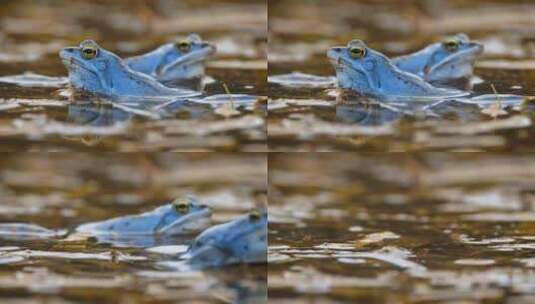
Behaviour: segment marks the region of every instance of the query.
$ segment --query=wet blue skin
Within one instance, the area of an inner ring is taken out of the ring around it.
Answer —
[[[400,97],[451,97],[464,95],[462,91],[439,88],[433,86],[414,74],[403,71],[398,68],[383,54],[368,47],[360,40],[354,40],[349,42],[346,47],[333,47],[327,53],[328,58],[334,66],[339,87],[352,90],[364,95],[376,97],[383,99],[394,99]]]
[[[138,97],[159,96],[188,97],[200,95],[200,93],[194,91],[188,90],[169,88],[161,84],[156,80],[149,76],[132,70],[124,63],[122,59],[113,53],[104,49],[91,40],[86,40],[81,43],[79,47],[68,47],[61,50],[59,54],[62,61],[67,68],[71,85],[76,89],[96,94],[113,97],[122,96],[134,96]]]
[[[267,212],[251,212],[250,214],[242,216],[233,221],[211,227],[204,231],[193,241],[188,250],[182,257],[186,259],[187,264],[195,268],[200,268],[215,267],[232,264],[245,263],[265,263],[267,260]]]
[[[153,246],[156,242],[155,237],[163,238],[180,235],[189,235],[207,228],[210,224],[211,210],[208,206],[199,204],[193,196],[182,199],[177,199],[171,203],[142,214],[119,217],[105,221],[83,224],[76,228],[76,232],[90,235],[95,237],[101,242],[108,242],[121,245],[129,245],[142,247]],[[22,240],[29,239],[41,239],[65,237],[67,230],[53,230],[32,224],[24,223],[0,223],[0,237],[4,239]]]
[[[216,46],[203,41],[199,35],[195,34],[190,34],[186,39],[179,39],[173,43],[166,44],[146,54],[125,59],[125,62],[131,69],[151,76],[162,82],[179,82],[184,80],[201,79],[204,75],[205,71],[204,62],[216,52]]]
[[[139,215],[125,216],[102,221],[80,225],[76,230],[78,232],[88,233],[92,235],[161,235],[185,235],[200,231],[209,226],[210,222],[211,212],[210,208],[204,205],[200,205],[192,196],[185,199],[178,199],[171,203]]]
[[[54,230],[45,228],[37,225],[25,223],[0,223],[0,238],[4,239],[13,240],[29,240],[42,239],[57,238],[65,236],[68,232],[65,230]]]
[[[430,82],[446,83],[455,79],[468,78],[472,76],[475,60],[483,53],[483,45],[475,41],[471,41],[466,34],[461,33],[452,37],[447,38],[440,42],[434,43],[421,50],[411,54],[404,56],[393,58],[392,62],[401,70],[415,74]]]

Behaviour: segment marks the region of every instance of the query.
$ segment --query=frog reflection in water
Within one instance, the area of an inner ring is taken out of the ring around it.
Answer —
[[[79,47],[68,47],[61,50],[59,56],[66,67],[68,71],[70,83],[74,88],[91,93],[114,97],[115,96],[138,96],[142,97],[151,96],[162,96],[189,97],[201,95],[197,92],[183,89],[168,88],[149,76],[131,69],[124,63],[122,59],[113,53],[104,49],[91,40],[86,40],[81,43]]]
[[[178,39],[173,43],[166,44],[146,54],[125,59],[125,63],[133,70],[149,75],[155,78],[159,81],[167,85],[177,86],[184,85],[186,86],[193,83],[197,83],[201,84],[205,73],[205,69],[204,62],[216,52],[216,47],[209,43],[203,41],[199,35],[195,34],[191,34],[186,38],[182,39]]]
[[[203,232],[193,241],[188,250],[182,257],[186,260],[187,264],[195,268],[200,268],[213,267],[231,264],[244,263],[262,263],[267,261],[267,211],[260,212],[254,211],[233,221],[211,227]]]
[[[135,117],[142,119],[149,119],[157,117],[175,117],[172,115],[180,115],[189,119],[205,119],[213,117],[210,106],[201,104],[197,104],[185,101],[177,101],[159,108],[153,111],[150,111],[132,104],[126,105],[119,105],[111,103],[83,102],[69,103],[67,121],[79,125],[99,127],[110,127],[116,125],[129,123]]]
[[[188,196],[183,198],[179,198],[171,203],[141,214],[119,217],[103,221],[83,224],[75,229],[76,233],[93,236],[100,242],[112,243],[120,245],[127,245],[144,247],[153,246],[156,242],[155,238],[182,235],[189,235],[207,228],[211,221],[211,209],[205,205],[201,205],[194,197]],[[21,223],[1,223],[0,228],[0,234],[1,238],[16,239],[54,238],[66,235],[53,230],[31,224]]]
[[[392,59],[392,63],[400,69],[418,75],[428,82],[437,83],[447,83],[454,80],[461,79],[466,79],[472,76],[475,61],[483,52],[483,45],[475,41],[471,41],[466,34],[461,33],[452,37],[446,38],[441,42],[432,44],[417,52],[404,56],[397,57]]]
[[[79,102],[77,103],[73,103],[68,106],[68,114],[67,121],[79,125],[106,127],[112,126],[121,123],[125,123],[129,121],[134,117],[133,113],[115,107],[111,104],[107,104],[89,103]]]
[[[400,97],[455,97],[467,95],[469,93],[451,89],[438,88],[428,83],[418,76],[401,70],[394,65],[385,55],[368,47],[360,40],[354,40],[349,42],[346,47],[333,47],[326,53],[336,71],[336,75],[339,87],[353,90],[361,94],[377,97],[384,99],[396,99]]]

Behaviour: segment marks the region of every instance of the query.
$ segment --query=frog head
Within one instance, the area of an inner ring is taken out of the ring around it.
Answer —
[[[327,56],[335,69],[339,87],[348,89],[352,89],[363,94],[374,94],[382,90],[381,85],[382,81],[388,81],[387,78],[392,77],[388,70],[390,67],[388,64],[389,60],[382,54],[366,46],[364,42],[360,40],[352,40],[344,47],[333,47],[327,52]]]
[[[454,36],[446,38],[442,41],[429,46],[429,55],[423,71],[423,76],[426,81],[439,81],[443,79],[456,79],[470,76],[473,71],[473,66],[477,57],[483,53],[483,45],[475,41],[471,41],[466,34],[461,33]]]
[[[188,195],[176,199],[170,203],[145,213],[114,218],[100,222],[87,223],[79,226],[76,231],[98,235],[132,236],[147,235],[157,235],[162,236],[190,234],[204,229],[210,225],[211,219],[211,208],[198,202],[197,198]]]
[[[160,215],[162,222],[161,220],[153,230],[158,234],[171,235],[178,234],[186,234],[202,230],[210,224],[212,211],[211,208],[204,204],[200,204],[196,197],[188,195],[175,199],[170,205],[162,207]]]
[[[167,44],[155,51],[161,54],[156,58],[157,62],[151,74],[161,81],[171,81],[175,80],[196,78],[204,76],[204,62],[216,52],[216,47],[209,43],[203,41],[199,35],[195,34],[191,34],[186,37],[178,38],[172,43]]]
[[[267,257],[267,212],[263,211],[253,211],[248,214],[240,217],[230,222],[214,226],[201,233],[192,243],[183,258],[187,258],[190,265],[202,267],[219,266],[227,264],[265,262]]]
[[[62,49],[59,54],[61,59],[68,71],[70,83],[75,88],[91,92],[105,94],[111,91],[113,84],[113,78],[117,71],[124,68],[121,59],[116,55],[102,48],[94,40],[85,40],[77,47],[67,47]]]

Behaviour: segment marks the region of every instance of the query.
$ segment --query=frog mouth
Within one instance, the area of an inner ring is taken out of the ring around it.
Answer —
[[[218,244],[210,243],[203,246],[194,250],[189,250],[180,257],[181,259],[189,261],[187,262],[195,267],[202,267],[200,268],[209,267],[220,266],[228,264],[238,263],[239,259],[228,249]]]
[[[205,228],[210,225],[212,212],[210,208],[207,207],[202,210],[190,213],[182,216],[173,222],[160,228],[155,229],[155,234],[185,234],[195,232],[201,230]]]
[[[336,67],[340,67],[342,64],[342,56],[331,49],[327,52],[327,56],[331,64]]]
[[[62,56],[61,59],[62,63],[68,68],[79,68],[89,72],[93,74],[98,77],[98,75],[91,69],[90,69],[83,64],[79,60],[74,57],[70,56]]]
[[[212,45],[207,45],[201,49],[187,54],[178,59],[175,63],[178,64],[195,63],[204,61],[209,57],[215,54],[216,50],[216,47]]]
[[[343,56],[333,52],[329,51],[327,54],[327,56],[330,62],[335,68],[335,69],[339,69],[348,68],[360,73],[362,73],[363,72],[353,67],[352,63],[344,58],[343,57]]]
[[[330,63],[334,66],[336,70],[341,72],[345,69],[349,69],[357,73],[361,74],[366,75],[363,71],[354,67],[351,62],[348,61],[341,56],[337,56],[339,57],[329,57]]]
[[[340,57],[336,58],[337,59],[333,58],[329,58],[329,60],[333,66],[337,67],[341,67],[343,66],[342,62],[342,58]]]
[[[445,65],[450,64],[455,61],[464,63],[471,64],[475,61],[476,57],[483,53],[483,46],[478,43],[472,43],[472,46],[466,49],[456,53],[455,54],[444,59],[436,64],[434,68],[429,71],[430,72]]]
[[[205,61],[217,51],[214,45],[209,45],[201,49],[184,55],[172,62],[167,64],[158,66],[156,70],[156,74],[159,75],[166,74],[170,70],[175,69],[181,66],[188,65],[193,65],[202,63]]]

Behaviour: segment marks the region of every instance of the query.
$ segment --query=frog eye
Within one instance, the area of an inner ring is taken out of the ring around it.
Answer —
[[[81,53],[83,58],[89,60],[94,58],[97,56],[97,52],[98,52],[96,48],[91,46],[87,46],[82,48]]]
[[[260,220],[261,216],[259,212],[255,211],[249,213],[249,221],[252,222],[256,222]]]
[[[176,46],[181,52],[186,53],[190,51],[191,49],[191,42],[188,40],[180,40],[175,43]]]
[[[189,212],[189,205],[185,203],[179,203],[174,205],[176,211],[181,213],[184,214]]]
[[[445,49],[449,52],[453,52],[457,51],[459,46],[459,42],[456,40],[451,39],[443,42],[443,45]]]
[[[349,52],[350,56],[354,59],[358,59],[364,57],[366,53],[366,52],[365,48],[354,46],[356,47],[351,47],[349,48]]]
[[[188,199],[185,197],[179,197],[172,202],[172,205],[177,212],[184,214],[189,212],[190,204],[188,203]]]

